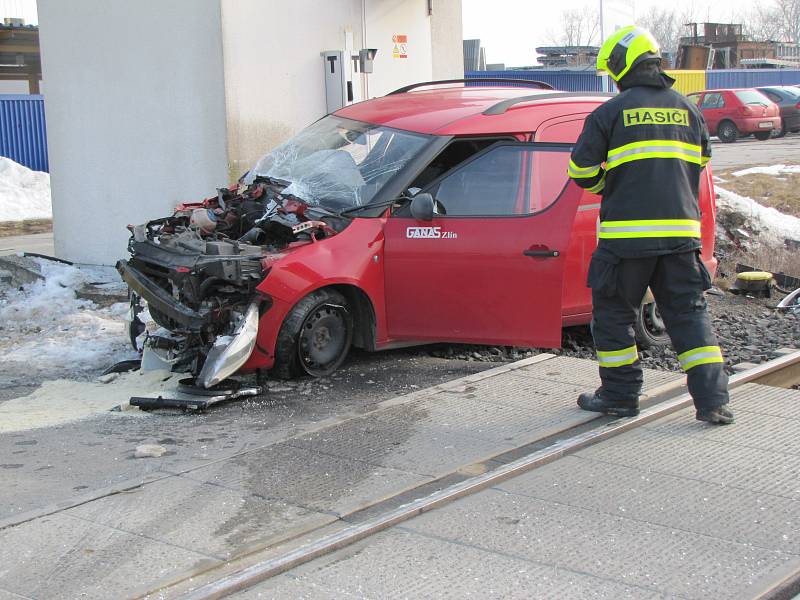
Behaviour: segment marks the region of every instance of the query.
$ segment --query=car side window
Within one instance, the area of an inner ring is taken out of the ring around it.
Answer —
[[[762,90],[762,94],[763,93],[771,100],[776,103],[780,103],[783,99],[779,95],[775,93],[770,91]]]
[[[524,151],[514,146],[500,146],[485,153],[447,175],[436,183],[431,190],[441,213],[449,216],[508,215],[521,214],[520,200],[522,192],[521,179]]]
[[[688,94],[688,99],[692,101],[695,105],[700,106],[700,101],[702,96],[699,94]]]
[[[724,106],[724,102],[720,93],[711,93],[705,95],[702,103],[701,108],[706,109],[719,108]]]

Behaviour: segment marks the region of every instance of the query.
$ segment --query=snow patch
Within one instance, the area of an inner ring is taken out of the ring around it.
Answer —
[[[9,221],[20,221],[28,219],[52,219],[52,212],[50,182],[49,174],[32,170],[5,157],[0,157],[0,222]]]
[[[84,376],[102,369],[117,361],[137,357],[127,339],[124,322],[129,308],[124,302],[100,309],[90,301],[77,298],[75,291],[87,282],[96,281],[98,273],[42,259],[37,259],[45,279],[18,289],[6,290],[0,299],[0,372],[17,380],[26,378],[37,380],[49,377]]]
[[[146,396],[155,397],[175,390],[179,380],[187,375],[165,371],[137,371],[120,375],[110,383],[61,380],[48,381],[30,395],[6,401],[0,405],[0,433],[5,433],[58,425],[91,417],[120,406],[124,409],[130,409],[132,414],[145,414],[130,406],[129,402],[130,396]]]
[[[800,165],[793,165],[775,164],[777,165],[753,167],[741,170],[732,173],[733,176],[739,177],[751,174],[763,174],[777,176],[783,173],[800,173]]]
[[[783,247],[786,239],[800,240],[800,219],[783,213],[771,207],[765,207],[749,197],[745,197],[717,186],[716,190],[719,196],[717,203],[718,223],[721,218],[734,213],[744,219],[743,228],[752,232],[760,243],[772,247]]]

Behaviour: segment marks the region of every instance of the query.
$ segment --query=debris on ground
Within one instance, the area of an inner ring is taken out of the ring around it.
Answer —
[[[134,458],[158,458],[167,452],[167,449],[163,446],[155,444],[143,444],[136,447],[134,451]]]

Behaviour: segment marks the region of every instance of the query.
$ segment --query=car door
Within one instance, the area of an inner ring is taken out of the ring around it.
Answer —
[[[591,291],[586,284],[589,263],[593,252],[597,244],[597,233],[601,196],[583,191],[574,220],[566,259],[564,281],[562,292],[562,307],[564,324],[569,325],[587,321],[592,310]],[[556,117],[540,124],[535,133],[535,142],[542,142],[575,144],[581,132],[588,113],[576,113]]]
[[[418,221],[405,209],[389,217],[385,230],[385,287],[389,336],[395,340],[440,341],[547,347],[561,345],[561,301],[566,249],[581,189],[569,182],[566,174],[571,146],[500,141],[429,184],[425,189],[434,196],[439,212],[431,221]]]
[[[724,108],[725,106],[722,94],[718,92],[706,92],[700,105],[701,110],[708,126],[709,130],[712,135],[716,134],[720,122],[724,115]]]

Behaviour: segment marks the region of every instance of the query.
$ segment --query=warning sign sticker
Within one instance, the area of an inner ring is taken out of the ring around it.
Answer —
[[[399,58],[404,59],[408,57],[407,48],[407,35],[396,34],[392,36],[393,46],[393,53],[392,51],[393,58]]]

